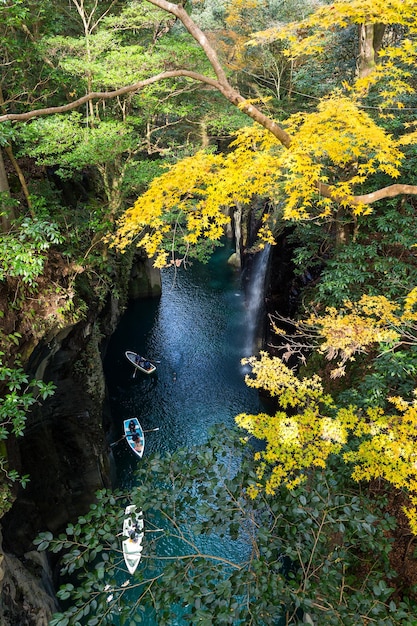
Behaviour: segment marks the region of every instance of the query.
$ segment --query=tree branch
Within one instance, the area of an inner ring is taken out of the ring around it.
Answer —
[[[181,76],[190,78],[194,80],[208,84],[212,86],[216,89],[219,89],[218,81],[195,72],[180,69],[163,72],[142,81],[129,85],[123,87],[113,91],[101,92],[91,92],[78,99],[64,105],[33,110],[25,113],[10,113],[0,116],[0,122],[11,121],[25,121],[37,117],[54,114],[63,113],[75,109],[92,100],[106,100],[115,98],[132,92],[139,91],[145,87],[160,81]]]
[[[370,204],[379,200],[386,198],[390,198],[395,197],[399,195],[417,195],[417,185],[398,184],[394,184],[378,190],[367,194],[355,196],[354,199],[355,203],[359,203]]]
[[[332,190],[328,185],[319,182],[317,185],[319,193],[323,196],[333,200],[338,203],[347,203],[351,205],[370,204],[382,199],[395,197],[401,195],[417,195],[417,185],[398,184],[394,184],[363,195],[347,196],[343,196]]]
[[[163,10],[170,13],[179,19],[191,36],[195,39],[202,49],[215,73],[218,80],[216,88],[220,91],[231,104],[238,107],[247,115],[272,133],[284,146],[288,148],[291,142],[291,137],[276,123],[247,101],[230,83],[214,49],[210,44],[206,36],[188,14],[182,5],[178,5],[164,0],[147,0],[147,1]]]

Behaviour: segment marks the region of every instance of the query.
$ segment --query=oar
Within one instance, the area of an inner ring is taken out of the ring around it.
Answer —
[[[144,529],[145,534],[146,533],[157,532],[165,532],[165,529],[161,528],[158,528],[154,529]],[[124,535],[123,531],[118,533],[114,536],[118,537],[121,536],[127,536],[125,535]]]
[[[142,430],[143,433],[147,433],[157,431],[159,430],[159,427],[157,427],[155,428],[146,430]],[[138,433],[129,433],[124,437],[131,437],[135,434],[140,434]]]
[[[134,364],[136,363],[133,363],[134,367],[134,370],[132,378],[135,379],[138,367],[137,369],[137,366]],[[138,355],[136,355],[135,360],[138,358]]]
[[[116,445],[125,438],[133,436],[133,432],[132,434],[124,435],[118,440],[110,444],[110,447],[114,447]],[[152,432],[159,431],[159,427],[157,427],[152,429],[146,430],[144,430],[143,433],[147,433]]]
[[[160,364],[161,362],[161,360],[154,359],[150,358],[147,359],[150,363],[155,364]],[[135,365],[133,376],[132,378],[134,379],[136,375],[137,371],[138,368]]]
[[[116,445],[127,436],[123,435],[120,439],[110,444],[110,447],[114,447]]]

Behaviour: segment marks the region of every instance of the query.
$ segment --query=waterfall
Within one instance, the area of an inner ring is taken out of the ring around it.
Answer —
[[[268,243],[264,249],[257,253],[254,259],[250,273],[249,282],[246,294],[246,311],[247,319],[246,338],[244,356],[250,356],[257,353],[259,348],[258,333],[261,326],[261,316],[263,312],[263,308],[265,288],[265,283],[269,262],[271,247]]]

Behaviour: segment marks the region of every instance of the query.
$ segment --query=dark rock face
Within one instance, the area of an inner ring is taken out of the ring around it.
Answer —
[[[54,381],[56,391],[53,397],[33,411],[28,418],[25,435],[17,444],[16,459],[20,474],[30,474],[30,481],[25,490],[21,489],[11,510],[2,520],[4,549],[20,556],[29,549],[31,539],[41,530],[56,531],[85,512],[92,501],[96,490],[109,486],[106,442],[101,424],[102,407],[104,398],[104,385],[101,360],[95,330],[83,324],[74,328],[55,353],[56,345],[49,344],[50,356],[45,356],[45,346],[40,347],[33,356],[32,367],[37,370],[44,369],[44,381]]]
[[[14,442],[9,451],[10,459],[21,474],[31,476],[27,489],[20,488],[12,508],[2,519],[3,539],[3,558],[0,565],[0,623],[4,626],[47,626],[52,615],[57,610],[51,574],[45,555],[33,551],[32,539],[41,531],[49,530],[55,534],[87,511],[98,489],[110,486],[107,448],[101,424],[101,416],[104,397],[104,385],[101,360],[98,348],[98,336],[93,327],[81,323],[67,334],[63,332],[46,346],[41,346],[33,353],[32,368],[33,374],[43,373],[44,381],[53,381],[56,386],[55,395],[28,415],[25,436]]]
[[[29,474],[30,481],[26,489],[20,489],[12,508],[2,519],[3,535],[3,580],[0,584],[3,613],[0,617],[1,626],[47,626],[53,613],[57,611],[52,578],[45,555],[33,551],[32,540],[40,531],[49,530],[55,534],[87,511],[98,489],[110,486],[106,443],[101,424],[101,412],[104,396],[104,383],[96,333],[85,325],[79,325],[61,340],[57,337],[47,346],[41,346],[35,351],[32,365],[38,374],[43,370],[43,380],[55,382],[56,390],[54,396],[28,415],[25,436],[15,443],[12,453],[21,474]],[[40,560],[34,568],[34,558]]]
[[[52,574],[47,561],[46,555],[35,552],[26,553],[22,560],[12,555],[5,554],[0,551],[0,582],[2,589],[2,600],[0,604],[0,623],[4,626],[47,626],[53,613],[57,611],[58,607],[54,599],[52,589]]]
[[[278,239],[277,244],[272,248],[270,266],[268,277],[266,293],[266,309],[268,314],[278,313],[284,316],[291,317],[295,310],[297,305],[293,287],[295,279],[294,276],[294,265],[292,261],[293,247],[288,242],[288,235],[292,231],[289,229],[282,233]]]
[[[9,463],[22,475],[29,474],[30,481],[25,489],[19,487],[12,508],[1,520],[0,549],[0,626],[47,626],[53,613],[58,610],[50,566],[44,553],[40,554],[35,551],[32,542],[39,532],[48,530],[55,534],[63,530],[68,522],[74,522],[89,509],[97,490],[111,487],[108,448],[103,421],[106,392],[102,361],[102,346],[115,329],[125,304],[124,299],[110,293],[104,307],[100,309],[92,302],[87,319],[74,325],[52,331],[33,349],[27,347],[33,339],[27,334],[27,344],[20,346],[20,352],[32,354],[26,368],[30,377],[54,383],[56,390],[51,398],[35,407],[27,417],[25,436],[18,439],[10,437],[7,442]],[[117,294],[124,293],[124,297],[160,295],[160,280],[158,271],[143,263],[139,257],[134,259],[135,268],[133,272],[125,272],[126,279],[119,280]]]
[[[129,289],[129,295],[131,299],[134,299],[150,297],[159,297],[162,289],[160,271],[152,266],[152,262],[148,259],[144,259],[141,263],[137,263],[133,266]]]

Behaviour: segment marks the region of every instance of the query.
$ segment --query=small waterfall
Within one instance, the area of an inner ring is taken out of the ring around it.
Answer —
[[[250,356],[257,353],[259,348],[258,332],[261,325],[261,317],[263,310],[265,287],[265,281],[269,264],[271,247],[268,243],[263,250],[257,253],[254,259],[250,274],[249,282],[246,294],[247,324],[244,356]]]

